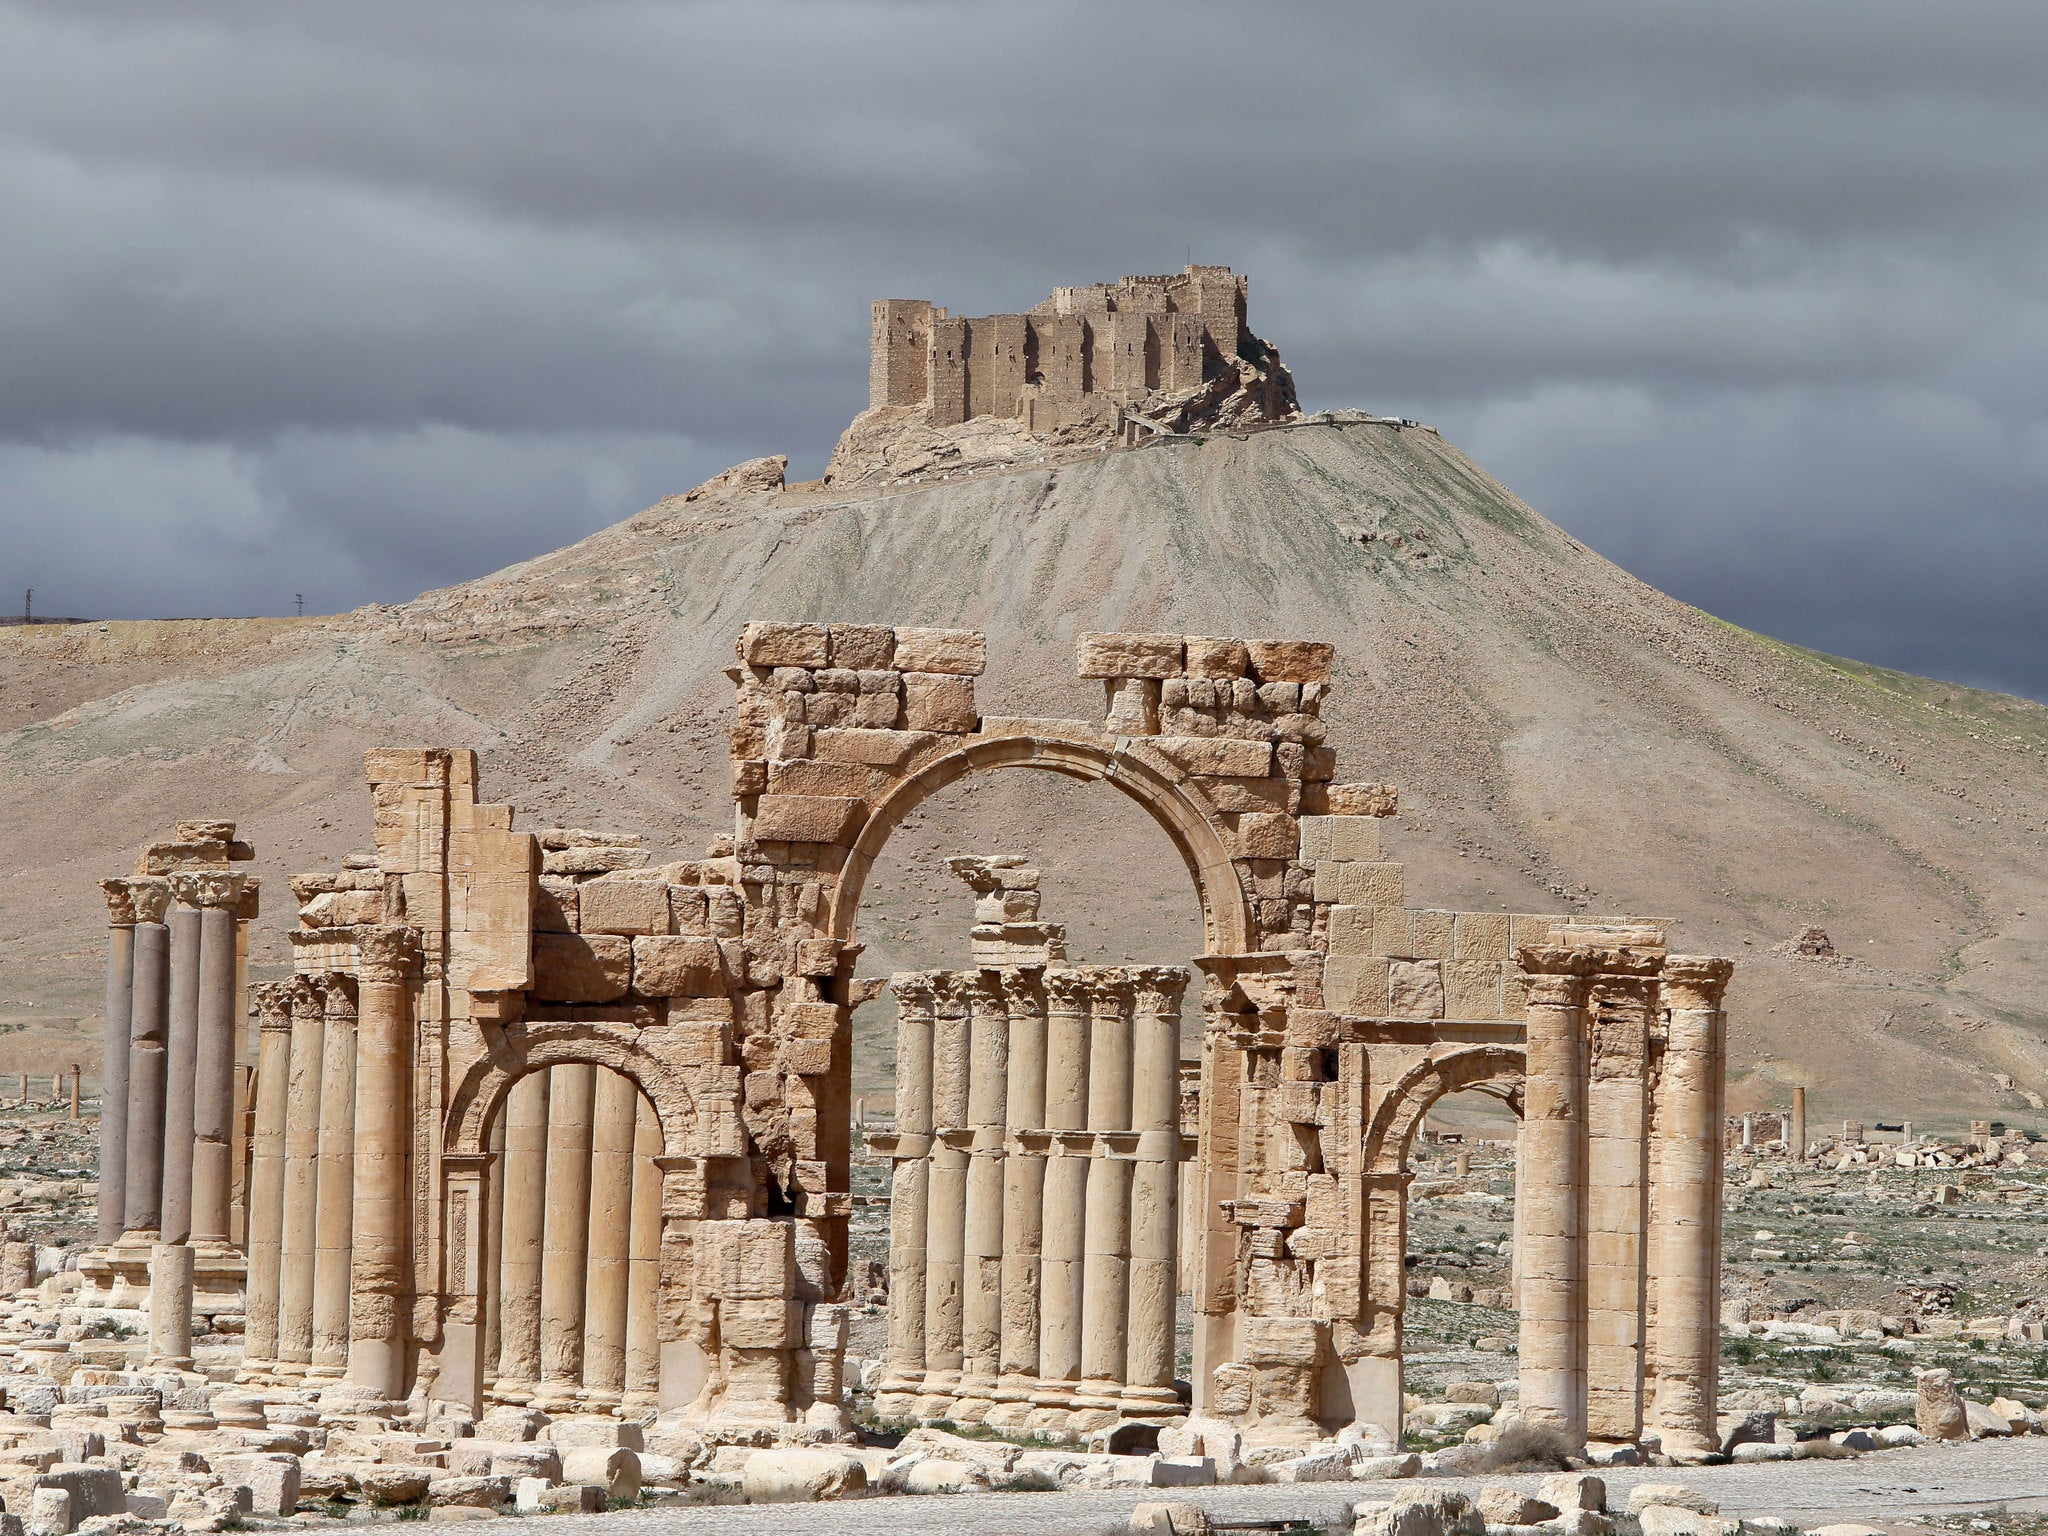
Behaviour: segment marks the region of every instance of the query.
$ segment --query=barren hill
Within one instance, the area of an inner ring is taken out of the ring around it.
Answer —
[[[2048,1125],[2028,1096],[2048,1094],[2048,898],[2043,865],[2048,709],[1802,651],[1726,625],[1644,586],[1542,519],[1430,431],[1335,419],[1250,433],[1178,438],[1071,462],[853,490],[731,486],[660,505],[565,550],[408,604],[320,620],[75,626],[0,633],[0,1018],[34,1026],[0,1038],[0,1070],[45,1070],[67,1027],[96,1010],[103,915],[94,880],[127,868],[136,846],[181,816],[233,818],[257,846],[267,899],[255,957],[278,964],[290,918],[286,871],[331,862],[368,839],[360,754],[370,744],[426,741],[479,748],[488,792],[522,807],[526,823],[640,831],[684,857],[727,823],[724,750],[733,637],[750,616],[971,625],[990,631],[987,712],[1095,715],[1100,692],[1073,678],[1073,635],[1107,627],[1332,638],[1340,649],[1331,727],[1344,777],[1398,783],[1404,808],[1390,835],[1414,905],[1642,912],[1676,917],[1685,947],[1734,954],[1732,1097],[1737,1108],[1783,1102],[1787,1083],[1811,1085],[1815,1117]],[[1176,960],[1197,943],[1192,897],[1161,836],[1110,789],[1007,774],[957,786],[902,833],[862,915],[870,969],[964,960],[968,899],[936,862],[950,852],[1026,852],[1045,868],[1046,916],[1071,923],[1077,958]],[[1808,924],[1827,930],[1836,958],[1785,953]]]

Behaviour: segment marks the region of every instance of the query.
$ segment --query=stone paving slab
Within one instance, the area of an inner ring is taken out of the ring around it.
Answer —
[[[1409,1489],[1448,1485],[1469,1491],[1500,1484],[1534,1491],[1539,1477],[1494,1477],[1386,1482],[878,1498],[813,1505],[678,1507],[549,1520],[550,1532],[585,1526],[621,1536],[685,1536],[701,1532],[853,1536],[1086,1536],[1121,1531],[1134,1505],[1158,1499],[1187,1500],[1226,1520],[1295,1518],[1333,1522],[1352,1504],[1388,1498]],[[1721,1501],[1726,1512],[1784,1516],[1812,1526],[1835,1520],[1887,1520],[2001,1504],[2048,1509],[2048,1439],[2030,1438],[1904,1449],[1850,1460],[1814,1460],[1678,1469],[1616,1469],[1604,1474],[1616,1507],[1636,1482],[1684,1483]]]

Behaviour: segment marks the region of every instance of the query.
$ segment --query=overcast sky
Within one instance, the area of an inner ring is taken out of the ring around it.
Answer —
[[[404,598],[563,544],[747,456],[784,450],[809,475],[865,396],[868,300],[919,295],[971,314],[1028,307],[1053,287],[1210,260],[1251,272],[1253,327],[1280,346],[1309,408],[1354,405],[1428,419],[1548,515],[1643,577],[1738,624],[1862,659],[2048,697],[2048,5],[2025,3],[1586,4],[858,4],[184,0],[175,5],[0,0],[0,609],[33,583],[42,611],[110,617],[315,611]]]

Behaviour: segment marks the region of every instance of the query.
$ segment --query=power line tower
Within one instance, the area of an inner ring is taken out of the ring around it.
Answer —
[[[302,592],[295,594],[295,614],[299,617],[303,617],[304,603],[304,597]]]
[[[24,602],[23,619],[24,625],[29,625],[33,623],[32,613],[33,587],[26,589]]]

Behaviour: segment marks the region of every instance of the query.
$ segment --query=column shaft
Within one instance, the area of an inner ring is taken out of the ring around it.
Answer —
[[[485,1287],[482,1343],[484,1380],[488,1385],[497,1374],[502,1342],[502,1257],[505,1231],[507,1116],[502,1105],[493,1122],[489,1142],[492,1158],[487,1174],[488,1181],[485,1203],[487,1242],[485,1250],[491,1270]]]
[[[1697,1455],[1719,1449],[1717,1406],[1720,1238],[1724,1152],[1725,1024],[1719,1001],[1732,968],[1728,960],[1672,956],[1666,962],[1669,1033],[1659,1091],[1662,1127],[1657,1241],[1660,1251],[1654,1414],[1667,1450]]]
[[[1045,1157],[1013,1152],[1004,1165],[1003,1255],[1001,1263],[1001,1330],[999,1371],[1006,1384],[998,1394],[1001,1399],[1027,1402],[1035,1386],[1041,1349],[1041,1272]],[[1010,1135],[1045,1128],[1047,1069],[1047,1025],[1045,996],[1041,973],[1019,972],[1006,977],[1005,1000],[1008,1008],[1009,1054],[1005,1115]]]
[[[362,931],[356,1083],[356,1152],[353,1172],[355,1221],[352,1244],[352,1299],[348,1377],[357,1388],[399,1402],[407,1396],[407,1343],[411,1322],[410,1246],[411,1194],[408,1176],[412,1127],[412,984],[418,968],[419,938],[410,928],[379,926]]]
[[[613,1406],[624,1396],[632,1224],[635,1132],[640,1093],[633,1080],[613,1070],[598,1070],[596,1082],[587,1241],[586,1336],[582,1379],[587,1401],[597,1406]]]
[[[993,1397],[1000,1359],[1002,1320],[1003,1207],[1009,1041],[1008,1019],[999,981],[991,972],[981,972],[970,991],[970,1049],[968,1122],[971,1138],[966,1192],[963,1285],[963,1396],[975,1400],[969,1416],[980,1417]]]
[[[1588,1435],[1601,1441],[1634,1442],[1642,1428],[1647,1268],[1644,1240],[1649,1182],[1648,1077],[1651,1013],[1656,994],[1653,960],[1637,963],[1634,974],[1606,973],[1604,966],[1633,958],[1625,951],[1602,958],[1603,972],[1593,979],[1588,1009],[1587,1170],[1586,1350]]]
[[[319,1147],[324,1106],[325,1020],[320,996],[302,976],[291,983],[291,1025],[284,1149],[283,1203],[276,1358],[286,1375],[303,1375],[312,1358],[318,1253]]]
[[[320,1123],[318,1135],[317,1232],[313,1308],[313,1374],[331,1378],[342,1376],[349,1362],[355,1216],[359,1050],[357,1004],[349,995],[349,979],[337,973],[329,975],[323,993],[325,1016]]]
[[[1090,988],[1083,972],[1069,971],[1048,972],[1045,1127],[1053,1133],[1045,1165],[1041,1253],[1039,1404],[1052,1409],[1071,1404],[1073,1387],[1080,1377],[1085,1242],[1087,1157],[1070,1142],[1086,1128],[1090,1046]]]
[[[291,1024],[289,985],[257,987],[260,1015],[254,1132],[248,1180],[249,1238],[244,1373],[268,1371],[275,1363],[279,1349],[286,1143],[288,1121]]]
[[[166,1047],[160,1232],[165,1243],[187,1242],[191,1234],[191,1207],[200,997],[200,957],[202,926],[200,910],[181,898],[170,910],[169,925],[171,951],[169,1032]]]
[[[1531,974],[1526,1033],[1525,1103],[1517,1170],[1521,1265],[1519,1354],[1523,1417],[1556,1428],[1574,1448],[1586,1438],[1584,1226],[1586,1135],[1585,978],[1592,961],[1582,950],[1524,950],[1523,965]]]
[[[237,919],[234,907],[211,901],[201,909],[200,964],[191,1196],[192,1237],[200,1244],[221,1248],[230,1246],[237,1019]]]
[[[892,1177],[889,1300],[889,1338],[884,1391],[890,1394],[914,1393],[925,1373],[928,1240],[929,1163],[933,1123],[933,999],[928,977],[907,973],[891,979],[898,1006],[896,1093],[894,1123],[896,1138]]]
[[[1082,1406],[1114,1411],[1124,1379],[1128,1324],[1131,1217],[1131,1162],[1113,1155],[1102,1134],[1131,1129],[1132,1093],[1132,988],[1122,973],[1108,973],[1098,983],[1093,1003],[1088,1093],[1088,1129],[1099,1136],[1086,1174],[1086,1230],[1083,1251]]]
[[[632,1162],[629,1280],[625,1354],[625,1406],[655,1406],[660,1384],[660,1344],[658,1332],[658,1298],[661,1228],[661,1172],[655,1160],[662,1154],[661,1130],[651,1102],[636,1093],[636,1115]]]
[[[933,1063],[934,1142],[929,1173],[925,1344],[926,1366],[924,1384],[927,1397],[949,1396],[957,1390],[964,1361],[963,1304],[966,1204],[969,1035],[964,978],[958,973],[938,973],[934,979],[936,998]]]
[[[1132,1174],[1128,1330],[1124,1379],[1133,1390],[1127,1399],[1134,1411],[1164,1412],[1174,1406],[1179,1158],[1179,1075],[1180,999],[1186,976],[1179,970],[1149,968],[1139,973],[1139,990],[1133,1021],[1133,1128],[1139,1134]]]
[[[551,1068],[550,1108],[541,1300],[541,1382],[549,1403],[572,1407],[580,1394],[585,1333],[587,1246],[596,1068],[586,1063]]]
[[[117,1241],[124,1228],[128,1077],[133,1014],[135,931],[132,904],[124,882],[103,882],[115,920],[110,926],[100,1096],[101,1107],[97,1237],[102,1246]]]
[[[527,1073],[513,1084],[499,1113],[505,1124],[505,1155],[496,1172],[505,1192],[499,1316],[498,1395],[520,1402],[529,1397],[540,1376],[541,1296],[546,1205],[551,1071],[544,1069]]]
[[[168,928],[162,922],[144,920],[136,923],[132,1023],[129,1062],[126,1176],[124,1192],[124,1232],[160,1232],[163,1156],[165,1049],[168,1024],[170,942]]]

